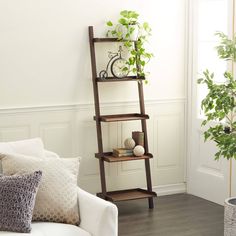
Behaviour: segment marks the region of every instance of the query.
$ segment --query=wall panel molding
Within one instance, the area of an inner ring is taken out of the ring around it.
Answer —
[[[93,156],[97,149],[96,125],[93,119],[94,113],[94,104],[76,104],[74,105],[65,105],[21,108],[5,109],[0,109],[0,137],[2,141],[16,140],[38,136],[42,137],[46,148],[56,152],[63,157],[70,157],[81,156],[80,173],[79,180],[81,187],[91,192],[96,192],[100,191],[100,181],[98,160]],[[175,184],[184,183],[185,169],[184,170],[185,154],[185,108],[186,102],[184,98],[178,98],[174,99],[167,99],[146,101],[146,113],[151,117],[147,121],[148,134],[149,138],[149,151],[155,156],[151,161],[152,182],[154,186],[162,186],[157,190],[160,194],[169,193],[175,193],[181,191],[172,189],[184,189],[175,186]],[[107,186],[109,190],[132,188],[146,185],[144,160],[118,163],[106,164]],[[103,139],[104,151],[112,151],[113,148],[122,146],[125,138],[132,136],[132,131],[142,129],[139,121],[130,121],[128,122],[119,122],[103,123]],[[139,104],[136,100],[135,102],[104,103],[101,107],[102,114],[111,114],[129,112],[135,112],[139,110]],[[157,165],[161,160],[161,166]],[[165,190],[164,185],[169,186]],[[169,150],[171,146],[174,150]]]
[[[3,141],[9,141],[13,139],[17,139],[16,140],[25,138],[26,139],[30,137],[30,125],[15,125],[14,127],[10,126],[6,126],[0,129],[0,140]]]

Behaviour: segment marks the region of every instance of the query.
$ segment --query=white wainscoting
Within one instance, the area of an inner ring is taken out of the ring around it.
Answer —
[[[0,140],[5,141],[16,140],[40,136],[43,140],[47,149],[57,152],[63,157],[67,157],[82,156],[79,179],[81,187],[93,193],[100,191],[99,167],[98,162],[94,155],[97,151],[96,128],[93,118],[94,114],[94,106],[91,104],[80,104],[78,105],[69,105],[27,108],[5,109],[0,109]],[[151,117],[147,122],[149,142],[149,151],[155,156],[151,161],[152,181],[155,191],[161,195],[181,192],[185,192],[185,164],[186,160],[185,155],[185,135],[186,131],[185,112],[185,99],[180,98],[178,99],[146,101],[146,112]],[[139,187],[145,187],[146,183],[144,167],[144,161],[140,161],[106,164],[107,186],[109,190],[121,189]],[[140,130],[141,126],[139,121],[124,122],[103,123],[103,140],[104,150],[108,151],[115,147],[121,147],[125,138],[130,137],[133,130]],[[101,108],[102,114],[128,113],[137,112],[139,107],[137,102],[129,102],[127,103],[109,103],[103,104]]]

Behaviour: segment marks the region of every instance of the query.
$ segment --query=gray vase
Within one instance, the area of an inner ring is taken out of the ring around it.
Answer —
[[[224,236],[236,236],[236,197],[232,197],[225,200],[224,217]]]

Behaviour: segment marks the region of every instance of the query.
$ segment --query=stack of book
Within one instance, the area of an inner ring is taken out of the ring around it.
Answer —
[[[117,149],[113,149],[113,155],[116,157],[129,156],[133,156],[133,151],[132,149],[120,148],[115,148]]]

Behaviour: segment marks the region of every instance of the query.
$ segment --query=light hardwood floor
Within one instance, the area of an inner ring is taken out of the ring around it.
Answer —
[[[165,196],[159,197],[155,199],[155,209],[149,211],[148,207],[147,200],[142,200],[122,202],[117,204],[119,211],[119,236],[223,236],[223,221],[224,207],[191,195],[185,194],[177,194],[175,195]]]

